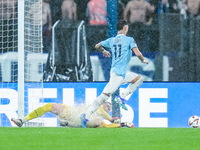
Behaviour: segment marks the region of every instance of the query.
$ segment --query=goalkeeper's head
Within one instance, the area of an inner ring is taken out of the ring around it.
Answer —
[[[124,20],[119,20],[117,24],[117,27],[118,33],[123,34],[125,34],[126,35],[128,31],[128,27],[129,29],[128,23]]]
[[[108,113],[110,112],[112,108],[111,107],[111,103],[109,102],[104,102],[102,105],[104,110]]]

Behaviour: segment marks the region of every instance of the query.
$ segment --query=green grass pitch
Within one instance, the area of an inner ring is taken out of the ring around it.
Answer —
[[[200,129],[188,128],[84,128],[68,128],[60,127],[52,128],[44,127],[38,128],[24,127],[20,128],[14,127],[0,127],[0,150],[200,150]]]

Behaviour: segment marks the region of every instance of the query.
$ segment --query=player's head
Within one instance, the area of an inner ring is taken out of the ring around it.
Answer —
[[[109,102],[104,102],[102,105],[104,110],[108,113],[111,111],[111,103]]]
[[[128,31],[128,27],[129,27],[127,22],[124,20],[119,20],[117,24],[117,28],[118,32],[121,31],[125,32],[126,34]]]

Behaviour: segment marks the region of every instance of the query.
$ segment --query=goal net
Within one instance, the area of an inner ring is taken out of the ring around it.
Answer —
[[[41,101],[43,101],[43,82],[42,78],[43,74],[43,67],[46,62],[45,55],[42,54],[42,0],[0,0],[0,41],[0,79],[1,83],[0,94],[1,101],[0,110],[0,126],[12,126],[11,118],[21,118],[23,117],[40,105]]]

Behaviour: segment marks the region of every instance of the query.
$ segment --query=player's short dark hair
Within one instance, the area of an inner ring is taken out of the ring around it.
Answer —
[[[119,20],[117,23],[117,29],[118,31],[122,30],[125,25],[129,25],[128,24],[125,20]]]

